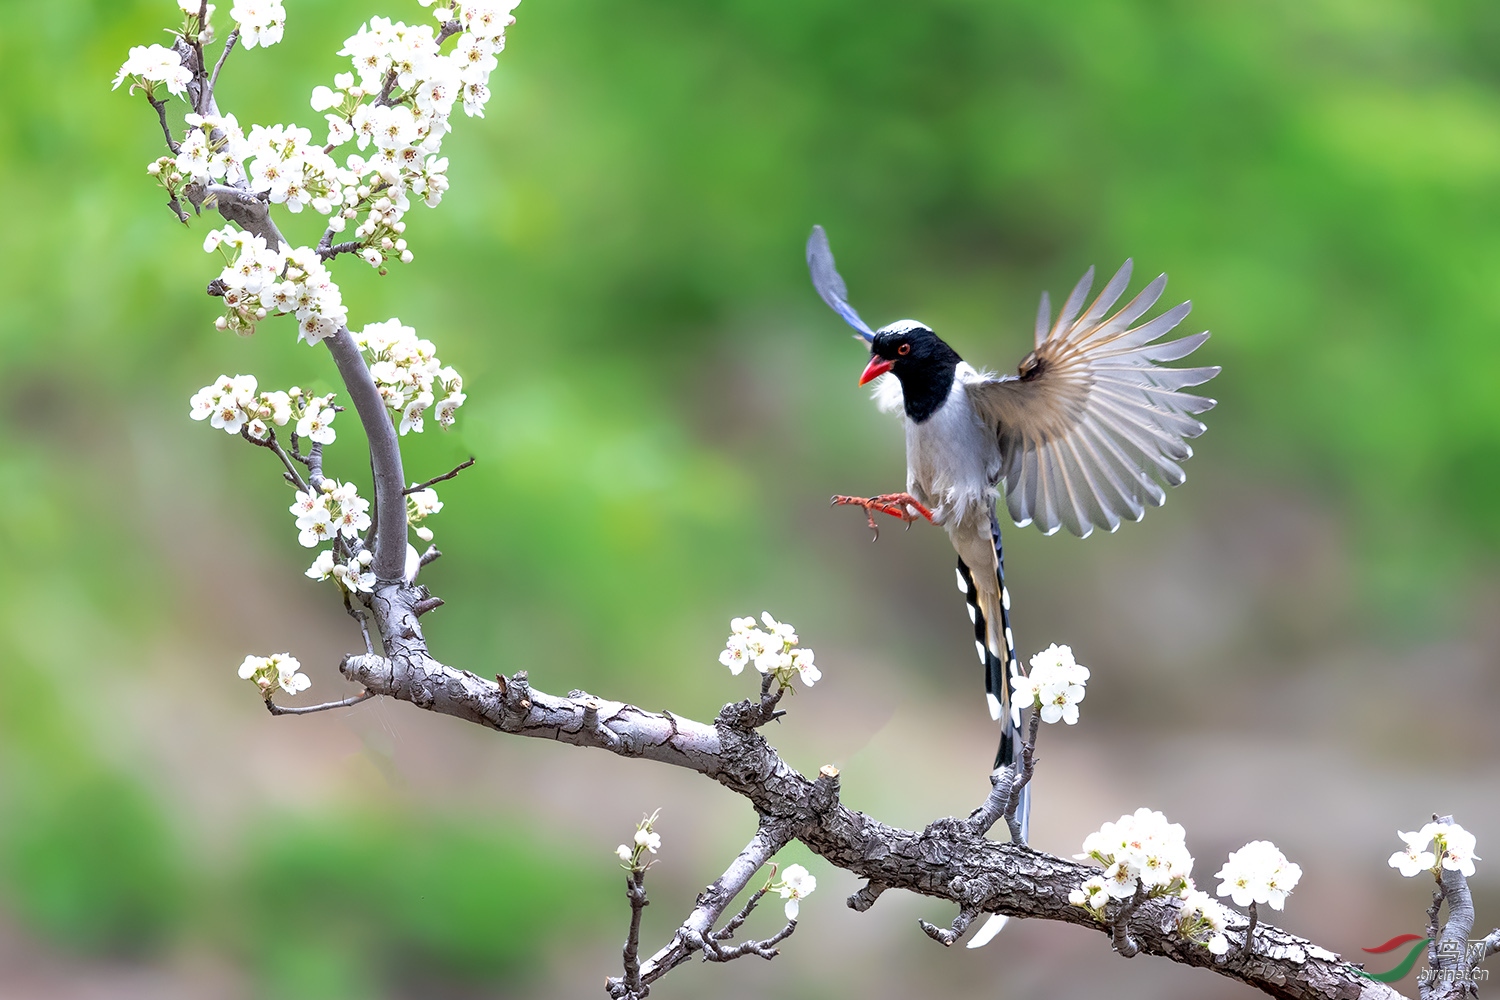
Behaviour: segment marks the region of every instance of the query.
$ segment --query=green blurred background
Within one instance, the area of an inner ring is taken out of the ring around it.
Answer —
[[[354,326],[399,315],[466,376],[469,398],[454,432],[405,441],[412,479],[477,456],[431,524],[447,556],[423,575],[448,605],[425,621],[436,655],[483,675],[523,668],[547,691],[579,687],[704,719],[750,688],[714,661],[730,616],[768,609],[796,624],[826,673],[771,736],[796,766],[840,765],[847,803],[910,826],[978,803],[993,745],[945,539],[925,525],[870,541],[858,513],[826,509],[830,493],[881,493],[902,483],[901,431],[855,388],[862,352],[808,287],[801,247],[812,222],[826,225],[856,305],[872,323],[919,316],[974,362],[1007,369],[1025,352],[1037,296],[1133,255],[1140,283],[1163,269],[1213,338],[1199,356],[1225,368],[1188,483],[1140,525],[1085,542],[1015,529],[1007,537],[1020,647],[1069,641],[1095,673],[1079,728],[1045,733],[1033,842],[1066,855],[1099,823],[1146,803],[1186,825],[1202,882],[1245,840],[1274,838],[1307,872],[1283,923],[1343,952],[1420,927],[1427,888],[1386,868],[1396,830],[1450,810],[1496,852],[1500,547],[1500,9],[1477,0],[1147,2],[526,0],[497,73],[486,120],[456,119],[448,200],[407,217],[416,260],[383,278],[348,258],[336,266]],[[201,219],[184,232],[143,170],[162,150],[150,107],[108,86],[129,45],[163,40],[172,2],[0,4],[0,179],[6,192],[0,280],[0,998],[601,996],[628,918],[612,850],[643,812],[664,806],[646,935],[654,948],[754,830],[749,807],[692,774],[489,733],[395,703],[303,719],[270,719],[234,671],[244,653],[289,650],[309,666],[315,698],[343,692],[334,664],[359,641],[328,586],[310,583],[271,459],[186,418],[188,395],[223,372],[332,390],[333,366],[274,320],[248,341],[214,331]],[[1100,936],[1058,925],[1016,925],[983,952],[942,952],[914,924],[952,916],[933,902],[891,897],[861,916],[841,905],[855,880],[792,848],[822,880],[778,962],[683,970],[657,988],[665,996],[1246,996],[1245,988],[1150,959],[1122,965]],[[294,0],[285,43],[231,59],[220,99],[242,122],[317,121],[306,95],[345,66],[333,53],[365,16],[429,17],[416,3]],[[346,415],[329,462],[335,474],[364,481],[357,429]],[[1482,926],[1500,921],[1500,884],[1485,861],[1476,882]],[[317,238],[306,215],[287,223],[294,240]]]

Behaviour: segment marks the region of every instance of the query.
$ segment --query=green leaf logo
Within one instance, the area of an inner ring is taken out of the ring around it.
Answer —
[[[1403,960],[1391,970],[1383,973],[1373,973],[1362,969],[1354,968],[1355,972],[1360,976],[1383,983],[1390,983],[1400,980],[1410,973],[1422,948],[1430,942],[1431,938],[1420,938],[1415,934],[1404,934],[1393,938],[1379,946],[1362,949],[1369,953],[1386,953],[1406,943],[1415,941]]]

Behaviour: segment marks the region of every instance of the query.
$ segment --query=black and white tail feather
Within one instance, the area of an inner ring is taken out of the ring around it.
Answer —
[[[1000,525],[997,517],[991,516],[991,530],[995,552],[1000,601],[1001,629],[1005,645],[1004,651],[991,650],[986,640],[988,629],[983,610],[977,600],[972,572],[962,559],[957,560],[957,586],[964,595],[969,615],[975,631],[976,652],[985,670],[986,697],[991,717],[1000,722],[1002,729],[994,766],[995,770],[1016,764],[1020,753],[1021,735],[1012,719],[1010,677],[1019,671],[1013,631],[1010,620],[1011,599],[1005,582],[1003,547]],[[966,948],[982,948],[1003,929],[1009,919],[1004,914],[990,914],[988,919],[967,943]],[[1029,837],[1029,817],[1031,802],[1031,788],[1029,783],[1022,790],[1016,813],[1024,843]]]
[[[989,631],[984,611],[976,597],[977,592],[970,568],[959,558],[957,569],[957,585],[964,597],[974,630],[976,653],[985,672],[986,699],[991,717],[1003,725],[994,765],[995,770],[1017,763],[1020,750],[1020,736],[1012,717],[1010,677],[1020,673],[1010,617],[1010,596],[1005,583],[1003,545],[998,518],[991,518],[991,532],[996,555],[997,577],[1000,596],[1000,633],[1004,638],[1005,649],[992,650],[985,639]],[[1024,839],[1029,831],[1029,811],[1030,797],[1028,787],[1016,812]]]

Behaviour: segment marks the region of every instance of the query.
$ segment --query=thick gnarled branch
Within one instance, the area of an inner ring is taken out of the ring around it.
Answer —
[[[701,773],[748,800],[759,816],[797,820],[795,838],[835,865],[865,879],[882,891],[893,887],[952,902],[964,910],[1061,921],[1111,932],[1082,908],[1068,904],[1067,895],[1097,869],[1011,844],[994,842],[974,833],[967,820],[940,819],[919,832],[892,827],[839,803],[835,795],[819,803],[818,784],[795,771],[756,732],[731,725],[724,712],[714,725],[584,695],[562,698],[532,689],[524,672],[491,681],[437,662],[426,651],[404,587],[389,586],[378,589],[373,603],[393,656],[350,655],[340,665],[345,676],[373,691],[510,734],[543,738],[683,767]],[[1157,955],[1243,981],[1273,996],[1311,1000],[1397,997],[1395,990],[1364,978],[1335,954],[1269,924],[1259,924],[1256,951],[1218,961],[1203,946],[1184,940],[1176,931],[1177,901],[1157,898],[1140,903],[1130,922],[1131,941],[1139,953]],[[1244,928],[1248,921],[1236,914],[1234,929]]]

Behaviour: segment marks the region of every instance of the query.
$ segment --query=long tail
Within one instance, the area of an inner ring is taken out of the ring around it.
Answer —
[[[975,631],[976,651],[985,670],[986,693],[991,716],[1001,722],[1002,730],[994,766],[997,770],[1016,761],[1019,751],[1020,739],[1011,717],[1011,695],[1009,675],[1017,659],[1010,617],[1010,599],[1004,576],[1003,546],[998,518],[992,512],[990,526],[995,553],[1000,601],[1000,631],[1005,645],[1003,658],[987,642],[988,628],[985,613],[979,602],[971,571],[960,557],[958,564],[958,585],[965,598]],[[1029,836],[1030,784],[1023,791],[1016,813],[1024,838]]]

